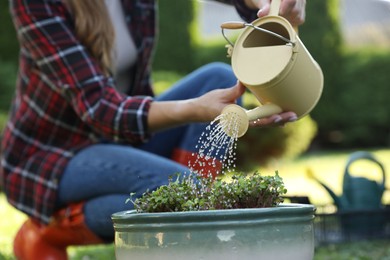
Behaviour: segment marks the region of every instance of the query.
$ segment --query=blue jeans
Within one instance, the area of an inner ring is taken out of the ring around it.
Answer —
[[[103,143],[90,146],[84,149],[74,156],[67,166],[59,185],[59,207],[63,207],[73,202],[85,201],[84,213],[86,225],[97,235],[106,240],[113,240],[114,232],[111,219],[111,215],[116,212],[132,209],[134,205],[124,203],[131,193],[141,196],[146,190],[153,190],[168,183],[168,177],[176,173],[189,172],[188,168],[170,160],[173,149],[179,148],[195,152],[195,146],[201,133],[205,130],[206,124],[199,123],[171,129],[155,134],[148,143],[135,147],[109,143]],[[214,89],[232,87],[237,81],[229,65],[221,63],[212,63],[201,68],[188,75],[163,94],[155,98],[158,101],[187,99],[199,96]]]

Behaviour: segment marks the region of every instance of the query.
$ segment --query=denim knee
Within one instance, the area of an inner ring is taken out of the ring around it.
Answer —
[[[229,64],[221,62],[213,62],[208,64],[203,67],[204,73],[206,73],[209,80],[214,81],[220,82],[220,84],[218,84],[218,88],[226,88],[231,87],[236,84],[237,80],[231,67]]]

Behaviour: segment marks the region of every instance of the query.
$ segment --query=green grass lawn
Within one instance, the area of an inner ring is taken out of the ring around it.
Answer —
[[[361,241],[353,243],[338,244],[334,244],[317,248],[316,248],[314,260],[390,260],[390,240],[378,240],[376,241]]]
[[[308,196],[313,204],[318,205],[328,204],[332,202],[330,197],[318,183],[307,177],[306,172],[308,168],[311,168],[315,175],[327,184],[339,194],[341,190],[342,176],[347,158],[350,152],[323,152],[306,155],[294,160],[285,161],[283,160],[277,160],[273,165],[266,168],[260,168],[259,171],[264,174],[273,174],[277,169],[285,182],[288,191],[288,195],[301,195]],[[316,248],[315,259],[390,259],[390,241],[386,240],[382,241],[364,241],[352,243],[323,246]],[[0,259],[14,259],[12,253],[12,240],[20,225],[25,220],[25,216],[14,209],[6,202],[4,194],[0,194]],[[103,245],[105,246],[71,247],[69,253],[72,259],[114,259],[114,249],[113,245]],[[376,166],[369,163],[358,162],[351,169],[353,174],[365,176],[376,179],[379,175],[379,170]],[[370,151],[384,164],[385,169],[390,169],[390,149],[378,149]],[[384,203],[390,204],[390,195],[387,190],[384,197]],[[390,183],[390,177],[387,176],[388,183]]]

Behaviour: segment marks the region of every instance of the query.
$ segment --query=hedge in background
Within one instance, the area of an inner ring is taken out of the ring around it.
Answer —
[[[313,139],[317,133],[317,124],[312,120],[310,116],[305,116],[305,117],[296,122],[287,124],[285,127],[261,128],[263,129],[254,128],[250,128],[246,134],[237,141],[237,163],[238,170],[248,171],[252,170],[260,165],[265,166],[277,158],[295,158],[308,150]]]
[[[389,100],[390,62],[390,51],[387,50],[381,51],[366,49],[365,51],[361,50],[348,53],[345,57],[345,68],[340,77],[340,81],[343,83],[338,92],[335,105],[339,109],[338,113],[334,116],[332,137],[336,138],[333,142],[335,146],[343,148],[382,147],[390,145],[390,104]]]
[[[183,0],[165,0],[161,1],[158,1],[159,9],[159,36],[156,54],[153,66],[154,70],[171,70],[179,72],[190,72],[194,67],[193,63],[194,57],[194,50],[190,31],[195,15],[195,1]]]
[[[10,101],[12,97],[14,92],[16,75],[17,67],[16,63],[18,58],[19,46],[16,36],[15,30],[13,26],[9,12],[8,1],[0,1],[0,15],[1,19],[0,28],[0,36],[1,34],[0,43],[0,113],[6,113],[9,109]]]
[[[0,65],[4,61],[13,61],[17,60],[19,49],[19,45],[17,41],[16,36],[15,30],[13,26],[9,12],[8,1],[0,1],[0,15],[1,19],[0,28],[0,33],[1,37],[0,44]]]
[[[7,61],[1,61],[0,59],[0,93],[0,112],[8,112],[10,106],[11,100],[14,94],[16,81],[17,67],[16,63],[15,62]]]
[[[312,55],[322,68],[324,76],[324,88],[322,96],[319,102],[311,114],[313,118],[318,124],[318,128],[317,142],[321,145],[327,145],[329,133],[333,131],[335,120],[337,120],[337,115],[340,111],[338,104],[337,96],[342,84],[340,81],[340,72],[344,70],[343,65],[342,42],[339,18],[339,5],[340,1],[336,0],[311,0],[307,2],[307,11],[306,22],[300,28],[300,36],[305,45]]]
[[[390,145],[390,117],[388,113],[390,109],[390,103],[385,100],[389,94],[387,88],[390,77],[388,73],[390,66],[390,52],[386,50],[381,52],[369,47],[362,47],[350,52],[343,43],[340,31],[339,12],[340,1],[334,0],[312,0],[307,2],[307,19],[301,30],[300,35],[306,46],[323,69],[325,80],[324,91],[319,103],[311,115],[318,124],[318,134],[315,142],[324,148],[358,148],[384,146]]]

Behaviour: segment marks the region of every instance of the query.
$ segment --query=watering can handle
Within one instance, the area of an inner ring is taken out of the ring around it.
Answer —
[[[281,0],[272,0],[271,3],[270,8],[269,15],[276,16],[280,15],[279,14],[279,11],[281,3]]]
[[[272,0],[271,3],[270,8],[269,15],[274,16],[279,16],[279,12],[281,3],[281,0]],[[298,32],[298,28],[297,26],[293,26],[294,29],[297,34]]]
[[[381,168],[382,174],[382,182],[381,186],[382,186],[384,190],[385,186],[385,178],[386,180],[384,166],[370,153],[362,151],[359,151],[352,154],[351,155],[348,160],[346,166],[344,174],[347,175],[349,175],[349,168],[352,163],[358,160],[362,159],[366,159],[375,163]]]
[[[240,29],[245,28],[246,24],[245,22],[235,21],[227,21],[229,22],[225,22],[221,24],[221,28],[224,29]]]

